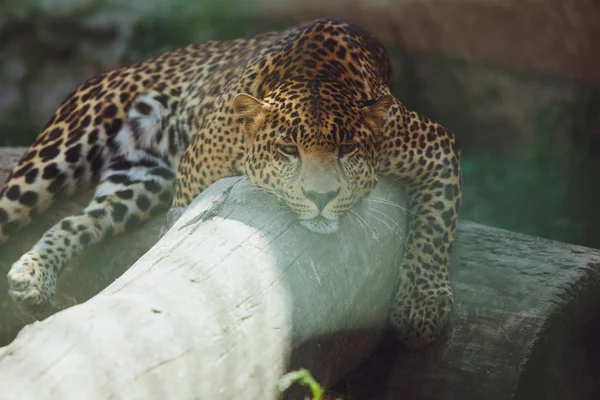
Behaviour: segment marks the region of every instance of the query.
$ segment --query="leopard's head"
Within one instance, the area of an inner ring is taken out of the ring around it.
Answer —
[[[269,190],[285,201],[307,228],[320,233],[330,233],[337,230],[339,219],[357,202],[369,194],[376,184],[377,150],[382,128],[393,99],[389,94],[366,103],[338,83],[323,81],[290,81],[267,94],[261,100],[246,94],[238,94],[233,100],[234,110],[241,120],[245,134],[246,156],[244,166],[247,174],[252,183]]]

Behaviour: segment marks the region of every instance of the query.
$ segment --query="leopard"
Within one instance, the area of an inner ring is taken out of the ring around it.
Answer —
[[[284,29],[239,39],[201,42],[165,52],[134,64],[108,71],[81,84],[64,100],[9,175],[0,192],[0,244],[40,215],[60,196],[69,196],[87,185],[93,189],[93,198],[81,212],[68,216],[49,228],[34,246],[12,265],[7,275],[10,297],[24,310],[32,312],[52,306],[59,275],[74,258],[106,238],[133,229],[149,219],[163,215],[172,207],[184,208],[209,185],[225,177],[246,175],[252,184],[273,194],[295,214],[297,222],[316,234],[336,234],[340,220],[369,195],[381,177],[390,177],[403,186],[408,202],[408,232],[398,246],[404,246],[404,256],[398,268],[397,291],[391,303],[388,323],[398,339],[410,349],[422,349],[437,339],[449,321],[453,304],[449,267],[462,192],[459,144],[453,132],[406,106],[394,96],[392,63],[381,41],[360,26],[333,19],[320,19]]]

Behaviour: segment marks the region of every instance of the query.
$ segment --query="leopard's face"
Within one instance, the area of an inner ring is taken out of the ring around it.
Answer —
[[[296,213],[302,224],[311,230],[322,233],[331,233],[337,231],[339,219],[359,201],[369,194],[376,184],[377,154],[382,116],[391,105],[391,98],[385,97],[369,106],[355,100],[341,89],[323,82],[318,83],[319,88],[314,88],[315,82],[310,89],[299,83],[287,86],[268,94],[262,101],[243,94],[236,97],[234,107],[243,120],[246,137],[246,147],[245,170],[251,182],[274,193]]]

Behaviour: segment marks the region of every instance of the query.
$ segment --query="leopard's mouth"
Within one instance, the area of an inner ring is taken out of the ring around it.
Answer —
[[[320,215],[314,218],[306,220],[299,220],[300,224],[309,230],[316,233],[323,234],[331,234],[337,231],[339,227],[339,220],[330,220]]]

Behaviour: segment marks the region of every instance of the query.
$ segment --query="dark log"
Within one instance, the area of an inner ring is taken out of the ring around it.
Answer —
[[[455,302],[452,319],[448,327],[436,343],[421,352],[407,353],[385,342],[365,364],[350,376],[369,377],[371,382],[363,397],[391,400],[477,400],[481,399],[510,400],[554,399],[561,400],[600,399],[600,267],[600,251],[489,227],[463,220],[459,225],[451,269]],[[346,391],[342,384],[339,392]]]

